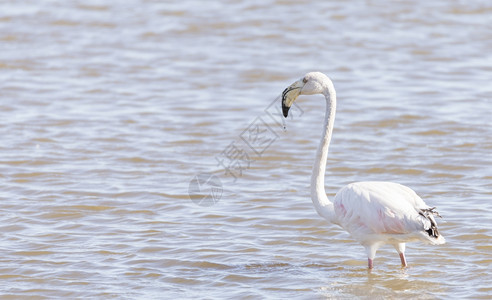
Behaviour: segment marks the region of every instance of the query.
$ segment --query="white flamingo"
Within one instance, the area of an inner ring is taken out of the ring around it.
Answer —
[[[311,72],[285,89],[282,95],[282,108],[284,117],[288,116],[288,110],[299,95],[306,95],[321,94],[325,96],[327,104],[322,137],[317,152],[311,180],[311,198],[318,214],[331,222],[339,225],[349,232],[351,236],[365,247],[368,258],[368,268],[372,269],[376,251],[383,244],[392,244],[399,254],[402,266],[408,266],[404,254],[406,242],[419,240],[432,244],[444,244],[445,240],[439,232],[433,215],[440,216],[434,207],[430,207],[411,189],[400,184],[389,182],[356,182],[343,187],[336,195],[333,202],[329,200],[325,192],[324,179],[328,150],[332,134],[336,108],[336,93],[332,82],[325,74],[318,72]]]

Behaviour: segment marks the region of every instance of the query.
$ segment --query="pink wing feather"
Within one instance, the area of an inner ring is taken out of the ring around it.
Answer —
[[[406,234],[422,230],[425,220],[419,213],[420,210],[429,208],[424,202],[413,190],[400,184],[388,182],[359,182],[350,184],[340,190],[335,197],[334,202],[334,208],[340,225],[349,231],[358,241],[363,241],[375,235],[396,234]]]

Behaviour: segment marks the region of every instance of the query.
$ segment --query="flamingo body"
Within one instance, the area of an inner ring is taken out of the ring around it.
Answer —
[[[362,243],[370,243],[377,240],[386,241],[392,240],[397,241],[403,241],[401,237],[405,236],[405,240],[412,235],[416,236],[412,239],[418,239],[422,236],[420,229],[427,229],[431,227],[430,220],[422,216],[419,211],[431,208],[411,189],[401,184],[389,182],[357,182],[348,185],[341,189],[334,198],[334,207],[338,222],[341,226],[351,233],[352,236]],[[433,241],[428,235],[423,236],[430,241]]]
[[[282,95],[282,108],[284,116],[287,117],[289,109],[298,96],[303,94],[307,95],[320,94],[324,95],[327,102],[324,128],[322,136],[317,152],[311,180],[311,197],[318,214],[331,222],[339,225],[349,232],[351,236],[365,247],[368,258],[368,267],[373,269],[373,263],[377,249],[384,244],[392,244],[399,254],[402,266],[408,265],[404,254],[406,242],[421,241],[432,244],[442,244],[446,241],[439,233],[434,217],[435,215],[440,216],[434,208],[429,206],[410,188],[397,183],[387,182],[358,182],[350,184],[344,187],[337,193],[332,203],[327,197],[324,186],[324,179],[329,145],[331,140],[336,108],[336,94],[331,80],[323,73],[311,72],[285,89]]]
[[[382,244],[392,244],[399,253],[403,266],[407,265],[404,256],[404,243],[419,240],[432,244],[442,244],[446,241],[441,235],[434,233],[437,229],[433,215],[426,213],[433,210],[411,189],[401,184],[389,182],[356,182],[346,186],[337,193],[333,201],[336,218],[335,222],[349,232],[351,236],[365,247],[370,261],[374,260],[376,251]]]

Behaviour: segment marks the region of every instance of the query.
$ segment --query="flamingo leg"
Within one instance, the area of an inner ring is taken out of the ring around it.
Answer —
[[[407,263],[404,252],[405,252],[405,243],[397,243],[399,244],[394,244],[395,249],[396,249],[399,254],[399,255],[401,262],[402,267],[406,267],[407,265]]]
[[[406,267],[407,265],[406,259],[404,253],[402,252],[403,253],[399,253],[399,254],[401,261],[402,267]]]
[[[374,261],[377,249],[381,246],[381,245],[382,244],[377,242],[372,244],[364,246],[365,247],[368,259],[368,269],[372,269],[374,265],[373,263]]]

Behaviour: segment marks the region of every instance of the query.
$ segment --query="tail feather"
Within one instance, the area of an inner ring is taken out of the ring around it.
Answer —
[[[437,225],[435,221],[434,216],[438,216],[438,217],[442,218],[440,214],[436,211],[436,207],[434,207],[430,208],[420,209],[419,214],[421,216],[425,219],[424,226],[424,230],[429,236],[434,241],[431,241],[438,244],[442,244],[445,242],[443,237],[440,234],[438,230]]]

